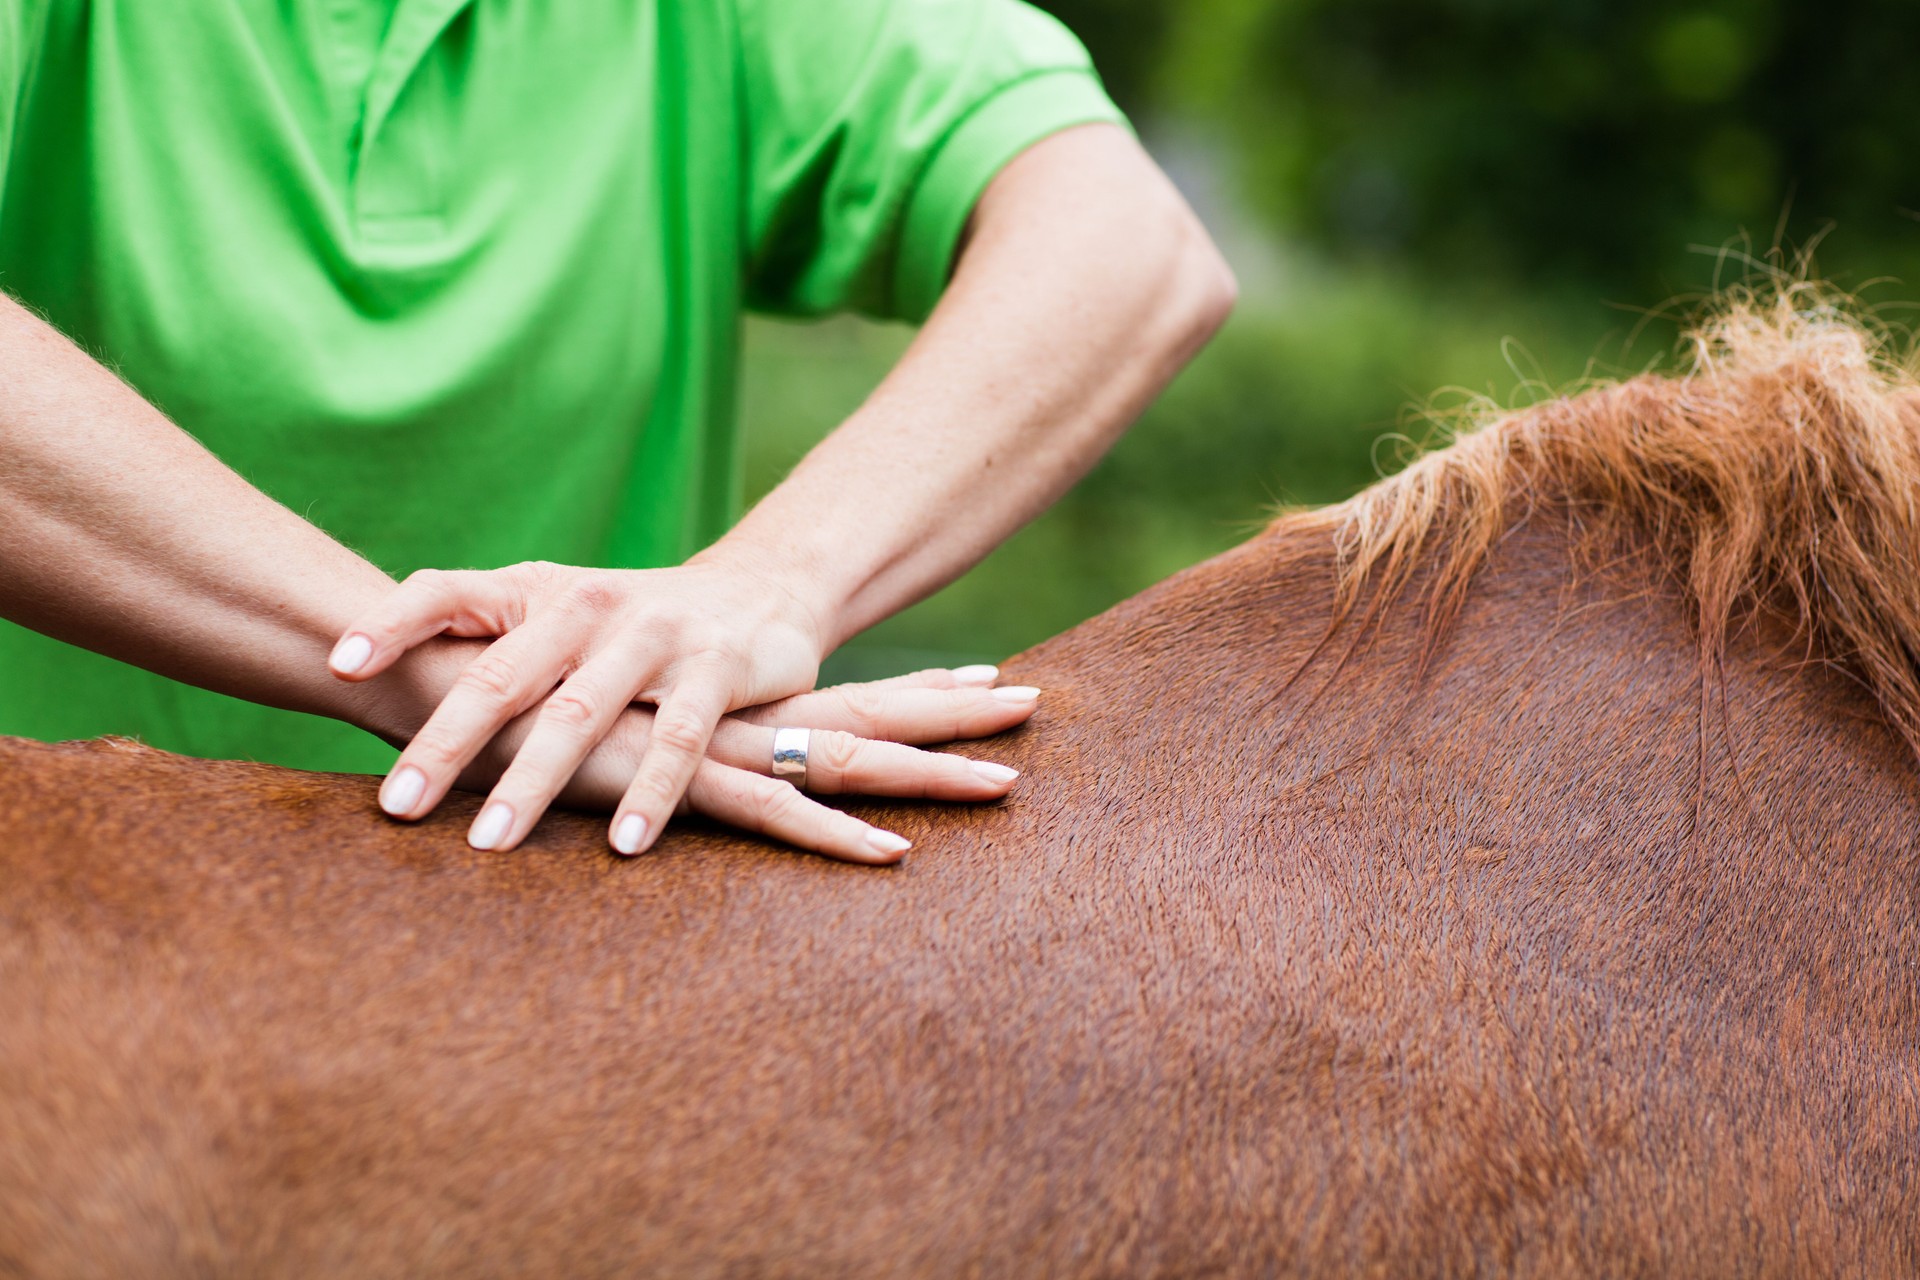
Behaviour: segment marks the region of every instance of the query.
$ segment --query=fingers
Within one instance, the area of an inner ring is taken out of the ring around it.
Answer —
[[[838,730],[866,738],[921,744],[991,736],[1021,724],[1035,713],[1040,690],[1027,686],[941,688],[881,683],[842,685],[751,708],[735,715],[740,720],[767,726],[791,725]]]
[[[563,673],[572,645],[572,629],[565,615],[551,614],[509,632],[491,645],[460,673],[449,692],[401,755],[380,789],[380,805],[390,816],[416,819],[430,812],[482,748],[506,724],[551,691]]]
[[[875,865],[894,863],[912,846],[905,838],[873,827],[849,815],[811,801],[788,783],[709,760],[698,768],[687,794],[693,809],[712,818],[814,852],[846,861]]]
[[[627,734],[640,765],[624,778],[592,767],[593,751],[628,711],[636,686],[628,660],[594,659],[556,688],[580,648],[573,633],[585,623],[573,612],[542,612],[495,643],[472,665],[407,749],[381,790],[381,806],[396,817],[424,817],[454,785],[462,770],[508,722],[547,699],[469,831],[469,842],[477,849],[508,850],[522,842],[558,794],[580,792],[582,771],[594,772],[601,795],[621,795],[609,831],[614,848],[631,855],[653,846],[682,799],[697,802],[689,786],[707,762],[764,777],[771,767],[772,727],[787,725],[811,728],[808,789],[824,794],[861,794],[977,802],[1003,798],[1020,775],[1006,766],[901,745],[987,736],[1014,727],[1034,715],[1039,691],[1030,687],[992,688],[996,668],[933,669],[878,682],[840,686],[769,703],[722,721],[732,695],[723,671],[681,670],[657,713],[637,720],[645,730]],[[869,830],[808,814],[806,847],[865,860],[882,856],[876,845],[848,846]],[[737,779],[722,803],[772,805],[765,822],[786,821],[787,800],[764,788],[742,793]],[[750,828],[779,835],[764,823]],[[820,834],[823,820],[836,835]]]
[[[408,576],[374,608],[350,624],[330,654],[329,669],[340,678],[361,682],[381,673],[410,648],[446,630],[465,635],[504,635],[523,613],[524,603],[518,576],[510,571],[456,571],[422,570]]]
[[[956,668],[933,668],[868,682],[859,682],[870,688],[890,688],[913,687],[934,688],[989,687],[998,679],[999,669],[991,664],[977,664]]]
[[[870,741],[842,732],[815,729],[810,733],[806,791],[822,794],[853,794],[974,802],[1001,798],[1010,791],[1020,773],[1003,765],[949,754],[927,752],[894,742]],[[770,769],[773,729],[728,719],[717,729],[709,749],[709,758],[733,767],[764,774]]]
[[[797,696],[829,695],[857,700],[864,698],[880,700],[902,690],[945,690],[966,689],[989,692],[999,676],[999,668],[988,663],[956,668],[933,668],[873,681],[849,682]],[[789,708],[795,699],[782,700],[735,710],[732,715],[758,723],[793,723],[791,719],[782,721],[783,708]],[[857,731],[856,725],[845,726],[850,731]]]
[[[478,850],[511,850],[520,843],[629,706],[634,684],[628,664],[610,660],[594,661],[560,685],[546,699],[510,766],[498,779],[468,833],[469,845]]]
[[[631,855],[644,851],[657,839],[699,767],[717,725],[730,706],[730,684],[718,669],[690,669],[662,698],[652,724],[649,742],[637,773],[610,825],[611,842],[620,853]]]

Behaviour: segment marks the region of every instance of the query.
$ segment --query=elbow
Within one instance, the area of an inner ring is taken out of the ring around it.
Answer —
[[[1183,364],[1197,354],[1229,319],[1239,299],[1239,285],[1234,272],[1202,224],[1190,210],[1182,209],[1174,241],[1177,246],[1166,282],[1167,312],[1176,358]]]
[[[1200,242],[1195,251],[1195,260],[1190,268],[1197,297],[1195,322],[1202,343],[1211,338],[1229,319],[1239,300],[1239,283],[1231,267],[1203,228],[1198,228],[1198,237]]]

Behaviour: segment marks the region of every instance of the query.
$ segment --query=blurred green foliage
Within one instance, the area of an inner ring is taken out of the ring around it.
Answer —
[[[1920,7],[1907,0],[1337,0],[1044,0],[1086,40],[1121,103],[1145,121],[1178,117],[1226,141],[1239,192],[1279,230],[1345,257],[1393,261],[1423,277],[1473,275],[1530,287],[1544,274],[1576,280],[1606,293],[1645,299],[1694,284],[1700,274],[1688,245],[1719,245],[1744,232],[1766,249],[1790,204],[1787,232],[1803,240],[1831,219],[1845,232],[1831,243],[1828,268],[1909,272],[1920,252],[1913,157],[1920,149],[1920,98],[1911,64],[1920,40]]]
[[[1894,321],[1920,273],[1920,200],[1911,156],[1920,153],[1920,96],[1906,64],[1920,41],[1920,5],[1890,0],[1681,4],[1616,0],[1041,0],[1086,40],[1111,90],[1216,230],[1241,276],[1244,302],[1230,326],[1077,490],[955,586],[854,641],[828,665],[833,678],[874,675],[925,663],[995,659],[1031,644],[1252,533],[1279,503],[1335,501],[1395,467],[1422,432],[1420,407],[1475,393],[1504,403],[1545,394],[1590,373],[1635,373],[1668,355],[1685,302],[1767,260],[1770,246],[1819,240],[1821,272],[1850,288],[1891,275],[1867,294]],[[848,320],[810,326],[757,321],[750,327],[745,395],[750,491],[761,492],[867,394],[912,335]]]

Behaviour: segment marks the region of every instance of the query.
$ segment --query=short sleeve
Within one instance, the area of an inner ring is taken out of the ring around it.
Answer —
[[[0,200],[4,199],[9,161],[11,154],[25,58],[25,19],[18,0],[0,0]]]
[[[1083,47],[1060,23],[1019,0],[737,0],[745,97],[747,300],[754,308],[796,315],[851,309],[880,318],[921,320],[945,288],[959,236],[976,202],[995,174],[1018,153],[1053,132],[1088,122],[1126,123],[1101,87]]]

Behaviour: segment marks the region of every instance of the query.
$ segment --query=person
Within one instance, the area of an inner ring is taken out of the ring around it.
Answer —
[[[936,673],[855,693],[809,694],[826,652],[966,570],[1079,477],[1217,328],[1233,303],[1233,279],[1199,222],[1134,139],[1069,32],[1020,0],[349,0],[325,4],[238,0],[181,9],[129,0],[0,0],[0,285],[27,306],[0,305],[0,615],[0,731],[52,739],[130,733],[177,752],[387,774],[380,802],[396,818],[423,818],[455,784],[490,793],[468,836],[476,848],[513,849],[556,798],[612,807],[608,838],[624,854],[647,849],[684,804],[842,857],[894,858],[903,842],[821,806],[789,801],[748,763],[781,713],[920,742],[1005,728],[1031,714],[1037,691],[992,691],[983,673]],[[911,348],[870,399],[738,523],[734,385],[742,309],[806,316],[844,310],[923,324]],[[842,783],[972,799],[1007,789],[926,752],[868,767],[882,743],[841,747]],[[59,335],[109,359],[145,401]]]

